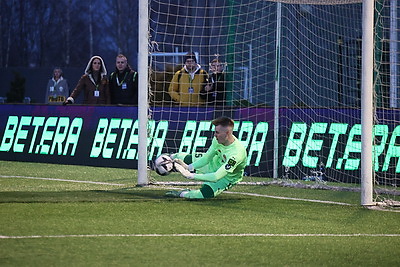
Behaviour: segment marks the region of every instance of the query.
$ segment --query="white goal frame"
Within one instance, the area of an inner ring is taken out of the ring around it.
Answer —
[[[139,14],[138,45],[138,88],[140,88],[138,95],[138,119],[139,123],[138,128],[138,177],[137,184],[140,186],[144,186],[149,184],[149,180],[147,172],[147,135],[148,113],[148,88],[149,84],[148,79],[148,39],[149,17],[148,0],[139,0]]]
[[[362,64],[361,122],[362,126],[362,136],[361,143],[362,147],[361,158],[361,205],[367,206],[377,204],[373,202],[373,181],[374,177],[373,164],[373,119],[374,115],[373,106],[373,65],[374,43],[373,35],[374,7],[374,0],[363,0]],[[139,122],[138,173],[138,179],[137,184],[143,186],[149,184],[147,161],[147,134],[148,112],[148,92],[149,82],[148,78],[149,58],[149,4],[148,0],[139,0],[139,16],[138,59],[139,89],[139,102],[138,106],[139,110],[138,118]]]
[[[373,200],[373,179],[374,175],[373,164],[373,120],[374,116],[373,105],[373,72],[374,38],[373,34],[374,12],[374,0],[363,0],[362,31],[362,67],[361,90],[361,125],[362,129],[361,140],[361,205],[367,206],[370,205],[374,205]]]

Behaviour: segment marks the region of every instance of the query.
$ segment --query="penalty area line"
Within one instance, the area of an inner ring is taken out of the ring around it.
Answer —
[[[253,233],[231,234],[196,234],[185,233],[181,234],[99,234],[77,235],[42,235],[20,236],[10,236],[0,235],[0,239],[29,239],[52,238],[89,238],[112,237],[400,237],[400,234],[365,234],[361,233],[347,234],[284,234],[262,233]]]

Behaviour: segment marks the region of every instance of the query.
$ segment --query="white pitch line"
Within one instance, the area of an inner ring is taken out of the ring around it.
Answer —
[[[196,234],[184,233],[182,234],[113,234],[73,235],[42,235],[20,236],[12,236],[0,235],[0,239],[29,239],[52,238],[87,238],[110,237],[400,237],[400,234],[365,234],[361,233],[347,234],[284,234],[262,233],[221,234]]]
[[[240,192],[224,191],[224,193],[231,194],[236,194],[252,196],[261,197],[271,198],[276,199],[287,200],[291,200],[302,201],[318,203],[331,204],[339,205],[352,206],[353,204],[339,202],[311,199],[294,198],[288,197],[282,197],[276,196],[266,195],[251,193]]]
[[[57,181],[65,182],[80,183],[84,183],[101,185],[105,185],[122,186],[126,186],[126,184],[109,183],[103,182],[86,181],[76,180],[61,179],[53,178],[46,178],[36,177],[18,176],[9,176],[1,175],[0,178],[13,178],[32,179],[40,180]]]

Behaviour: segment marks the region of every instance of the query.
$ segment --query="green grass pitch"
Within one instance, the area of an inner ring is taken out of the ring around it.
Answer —
[[[224,193],[215,199],[196,201],[164,197],[168,188],[163,186],[135,187],[136,174],[134,170],[77,166],[0,161],[0,266],[7,266],[400,266],[400,213],[370,210],[359,206],[359,193],[321,190],[286,188],[275,186],[258,186],[240,185],[231,189],[234,194]],[[308,199],[340,202],[344,205],[306,201],[298,199]],[[153,176],[158,182],[167,179],[180,179],[176,174],[167,177]],[[288,197],[284,199],[272,198],[273,196]]]

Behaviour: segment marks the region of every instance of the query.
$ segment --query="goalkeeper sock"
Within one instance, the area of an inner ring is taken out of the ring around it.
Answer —
[[[204,197],[201,191],[199,190],[191,190],[189,191],[182,191],[180,195],[180,197],[191,199],[204,199]]]

